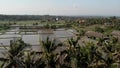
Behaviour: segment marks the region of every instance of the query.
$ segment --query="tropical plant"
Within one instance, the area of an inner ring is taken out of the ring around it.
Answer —
[[[25,54],[24,57],[24,61],[23,59],[24,67],[27,68],[41,68],[39,67],[44,68],[45,68],[45,62],[43,61],[45,61],[42,56],[42,53],[38,52],[40,53],[34,52],[27,52],[26,56]]]
[[[49,39],[49,37],[47,37],[45,41],[41,41],[43,47],[43,50],[44,50],[42,55],[44,56],[45,59],[45,63],[47,68],[56,68],[57,64],[58,64],[58,60],[59,58],[58,58],[59,57],[59,54],[58,53],[54,53],[54,52],[57,49],[57,47],[59,47],[59,45],[56,45],[55,41],[56,42],[56,40],[55,39],[51,40]],[[61,45],[60,46],[61,46]]]
[[[13,68],[11,67],[18,68],[24,68],[22,61],[22,58],[21,58],[23,54],[24,49],[28,46],[29,46],[29,45],[25,43],[20,39],[18,40],[11,40],[10,43],[10,48],[8,48],[10,49],[4,48],[8,50],[7,51],[6,54],[4,58],[0,58],[6,60],[2,62],[4,63],[0,66],[3,68]]]

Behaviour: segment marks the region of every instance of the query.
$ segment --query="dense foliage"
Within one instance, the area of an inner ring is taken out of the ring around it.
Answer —
[[[47,37],[46,41],[41,41],[42,50],[38,51],[39,52],[31,51],[25,51],[25,48],[29,46],[29,47],[31,46],[26,44],[21,40],[15,41],[11,41],[10,48],[7,52],[5,56],[6,57],[0,58],[0,60],[4,63],[0,66],[3,68],[94,68],[117,68],[117,64],[120,65],[120,46],[117,42],[117,38],[112,37],[108,42],[107,42],[102,39],[99,40],[97,44],[91,43],[93,42],[85,43],[85,46],[80,46],[82,45],[78,44],[78,40],[81,38],[73,39],[74,38],[68,39],[68,45],[62,44],[55,45],[55,40],[51,40],[48,38]],[[68,48],[60,52],[53,52],[58,48],[56,47],[60,47],[61,46],[65,46]]]

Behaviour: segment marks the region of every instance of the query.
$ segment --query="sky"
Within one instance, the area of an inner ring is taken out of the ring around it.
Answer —
[[[66,15],[70,16],[72,15],[76,16],[77,14],[77,16],[82,15],[93,15],[108,16],[120,16],[120,0],[0,0],[0,14],[16,15]]]

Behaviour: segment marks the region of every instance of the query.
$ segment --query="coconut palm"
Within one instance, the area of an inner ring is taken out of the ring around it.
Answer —
[[[90,59],[89,61],[89,59],[90,55],[88,50],[84,47],[81,47],[80,50],[79,54],[77,56],[77,61],[78,59],[77,63],[78,67],[83,68],[87,68],[89,64]]]
[[[29,47],[29,45],[24,43],[21,39],[18,40],[11,40],[10,42],[10,46],[8,50],[6,47],[7,51],[6,56],[3,58],[1,58],[6,60],[4,62],[3,60],[2,68],[24,68],[23,65],[22,61],[21,63],[22,59],[21,56],[22,58],[22,54],[24,50],[28,45]]]
[[[80,46],[78,43],[79,38],[76,39],[76,40],[72,38],[73,39],[70,39],[68,40],[69,46],[67,50],[65,51],[67,55],[65,59],[65,60],[68,64],[69,66],[67,67],[78,68],[88,68],[89,66],[92,62],[92,60],[93,62],[97,53],[97,51],[96,53],[97,47],[95,47],[93,43],[87,43],[86,46]],[[70,66],[71,65],[73,66]]]
[[[77,56],[79,61],[79,65],[78,63],[79,67],[86,68],[90,67],[94,67],[98,68],[98,62],[100,61],[101,57],[100,58],[101,54],[102,53],[98,52],[98,46],[97,48],[93,42],[89,42],[84,45],[86,46],[81,46],[80,48],[79,55]],[[79,56],[79,57],[78,58],[78,56]]]
[[[110,40],[106,42],[105,41],[104,39],[101,43],[102,47],[99,47],[102,49],[100,51],[102,52],[101,59],[102,60],[104,61],[105,65],[107,68],[111,68],[112,64],[115,62],[114,57],[114,55],[116,48],[115,49],[116,44],[114,43],[117,43],[117,40],[114,38],[113,37],[111,41],[111,37]]]
[[[41,41],[43,49],[44,49],[44,52],[48,53],[52,53],[57,47],[55,44],[55,38],[54,40],[50,40],[48,36],[45,41]]]
[[[24,65],[24,67],[27,68],[41,68],[39,67],[44,68],[45,68],[45,64],[44,60],[41,55],[42,55],[42,51],[41,53],[33,52],[27,52],[27,56],[26,54],[23,61]]]
[[[45,63],[47,67],[48,68],[56,68],[57,64],[58,64],[59,54],[58,53],[54,53],[54,52],[57,48],[58,46],[59,48],[59,43],[57,46],[56,44],[56,40],[54,39],[55,40],[50,40],[48,36],[45,41],[41,41],[43,47],[43,51],[44,50],[42,55],[45,56],[43,58],[45,59]],[[60,44],[60,46],[61,46],[61,45]]]
[[[89,47],[85,46],[80,46],[78,43],[79,38],[75,39],[71,38],[72,39],[68,39],[68,46],[69,44],[67,51],[66,49],[63,53],[67,55],[64,57],[64,66],[68,67],[66,68],[72,68],[70,67],[75,68],[87,68],[91,62],[91,58],[89,57],[91,57],[92,47],[91,48],[91,52],[90,50],[90,46],[93,44],[89,45]]]
[[[84,48],[85,52],[87,50],[88,51],[87,55],[89,56],[88,59],[89,63],[88,66],[93,66],[93,63],[95,67],[96,65],[96,68],[97,68],[99,59],[97,55],[99,54],[97,51],[98,48],[97,48],[93,42],[90,42],[86,43],[86,44]],[[83,52],[84,54],[84,51]]]
[[[77,50],[78,50],[80,46],[79,46],[78,42],[80,38],[80,37],[75,38],[77,39],[72,38],[68,39],[68,46],[69,44],[67,51],[66,49],[67,55],[65,60],[68,64],[69,62],[69,67],[71,64],[71,67],[74,67],[72,68],[77,67],[77,59],[76,58],[78,53]]]

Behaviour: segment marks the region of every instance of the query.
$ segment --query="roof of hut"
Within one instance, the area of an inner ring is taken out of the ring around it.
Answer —
[[[91,37],[91,36],[99,38],[103,38],[103,34],[98,32],[92,31],[87,31],[85,34],[86,36]]]
[[[116,36],[120,36],[120,31],[114,30],[116,31],[112,31],[111,34],[112,35]]]

